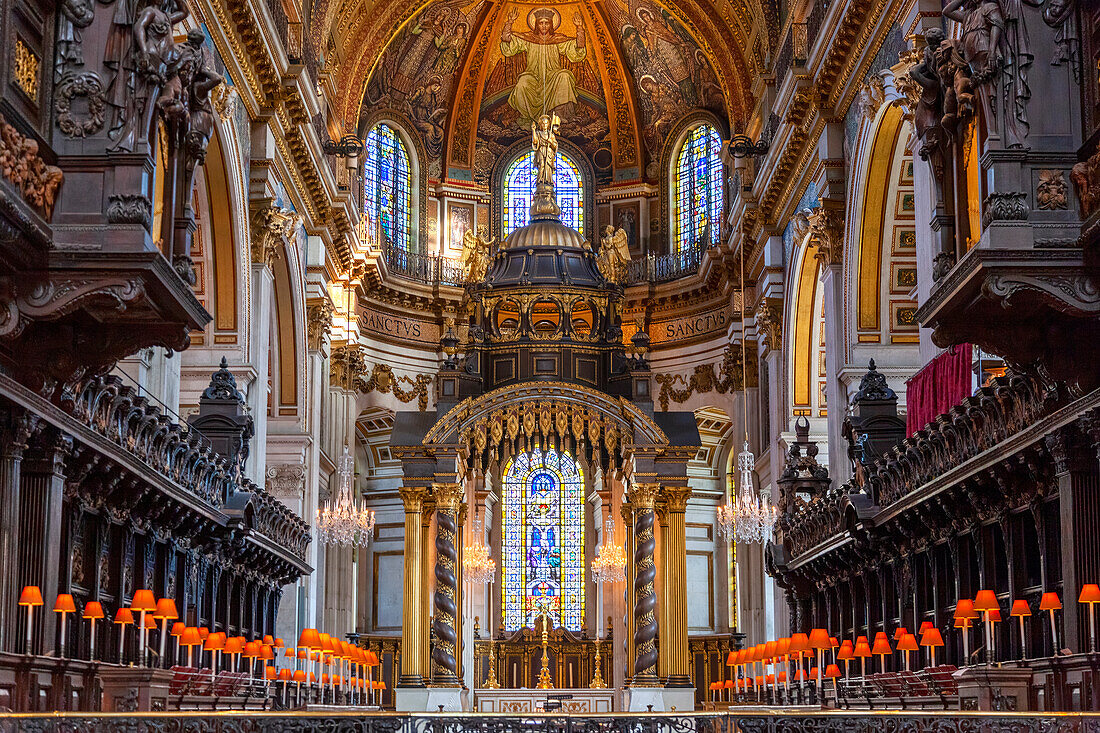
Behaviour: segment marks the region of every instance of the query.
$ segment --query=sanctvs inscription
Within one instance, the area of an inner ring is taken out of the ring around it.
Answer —
[[[660,322],[651,323],[649,330],[652,343],[669,342],[684,339],[691,339],[711,335],[717,332],[724,332],[730,322],[730,313],[726,308],[677,319]]]
[[[375,333],[388,336],[402,340],[418,341],[432,344],[437,343],[440,337],[440,329],[438,324],[401,317],[379,312],[368,312],[362,318],[362,324],[365,329]]]

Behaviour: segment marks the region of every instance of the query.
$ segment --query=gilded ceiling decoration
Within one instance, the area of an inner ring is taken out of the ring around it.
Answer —
[[[751,107],[749,78],[760,62],[751,42],[751,26],[762,13],[740,1],[689,0],[668,8],[650,0],[611,0],[604,2],[490,3],[486,0],[381,0],[377,2],[324,0],[315,7],[315,25],[328,28],[340,55],[338,88],[346,91],[338,111],[347,129],[354,129],[361,109],[388,101],[415,120],[434,150],[454,140],[447,164],[472,169],[476,150],[493,150],[511,136],[511,118],[524,119],[523,98],[542,104],[542,98],[524,78],[529,50],[552,47],[560,52],[548,76],[564,80],[556,71],[566,71],[571,82],[544,79],[570,108],[570,128],[594,150],[616,171],[640,165],[644,145],[654,157],[653,141],[677,112],[700,108],[741,120]],[[534,15],[542,7],[543,28]]]

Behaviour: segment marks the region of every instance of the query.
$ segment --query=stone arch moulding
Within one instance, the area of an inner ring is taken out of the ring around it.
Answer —
[[[492,209],[490,236],[502,239],[503,225],[503,188],[505,175],[511,165],[519,158],[531,150],[530,140],[520,140],[508,147],[493,170],[490,178]],[[576,145],[563,138],[558,138],[559,149],[568,155],[577,165],[580,172],[584,189],[584,231],[580,235],[590,242],[594,242],[595,230],[595,181],[592,163]]]
[[[415,190],[410,192],[411,204],[410,218],[415,239],[410,251],[425,252],[428,244],[427,229],[427,152],[418,130],[409,118],[399,111],[389,108],[380,108],[364,112],[360,117],[356,133],[361,140],[365,140],[370,130],[378,124],[385,124],[394,129],[405,146],[410,157],[411,179]],[[360,174],[359,178],[360,184],[357,191],[357,206],[361,217],[362,209],[364,177]],[[361,173],[362,160],[359,165]]]
[[[674,124],[661,149],[658,172],[659,190],[660,231],[658,236],[662,246],[661,253],[673,252],[670,219],[674,194],[674,170],[676,157],[691,131],[700,125],[707,124],[715,129],[721,141],[727,141],[731,138],[729,125],[714,114],[706,110],[695,110],[682,118]],[[727,167],[723,156],[723,181],[727,180]],[[729,192],[723,190],[723,202],[728,205]]]
[[[643,447],[664,448],[669,446],[669,439],[654,420],[629,401],[578,385],[556,382],[505,386],[476,398],[468,398],[454,407],[435,423],[424,437],[422,444],[426,447],[461,444],[464,435],[471,431],[478,422],[510,409],[540,401],[551,401],[572,407],[584,407],[592,416],[612,421],[634,446]]]

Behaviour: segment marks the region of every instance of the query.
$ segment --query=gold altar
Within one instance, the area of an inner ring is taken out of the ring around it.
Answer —
[[[542,667],[542,628],[539,620],[535,629],[525,628],[515,632],[498,634],[492,642],[475,630],[474,657],[476,688],[485,688],[490,671],[490,654],[496,665],[496,676],[501,689],[535,688],[538,684]],[[548,629],[547,638],[548,667],[553,688],[590,688],[596,670],[597,649],[596,640],[588,637],[584,632],[577,634],[561,628]],[[611,661],[608,652],[612,633],[608,627],[600,640],[600,677],[605,681],[611,679]]]

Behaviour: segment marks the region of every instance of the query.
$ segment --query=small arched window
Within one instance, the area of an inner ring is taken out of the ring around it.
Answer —
[[[380,234],[384,240],[404,250],[409,248],[411,189],[411,175],[410,158],[403,142],[395,130],[383,122],[371,129],[366,139],[364,153],[364,211],[369,229]]]
[[[675,205],[673,240],[675,251],[682,251],[697,246],[708,246],[719,242],[723,204],[723,168],[720,156],[721,142],[715,128],[704,124],[692,129],[681,147],[676,158],[673,186]]]
[[[513,230],[530,223],[530,205],[535,190],[536,180],[533,164],[533,151],[529,151],[515,160],[507,169],[504,176],[503,232],[506,238]],[[579,167],[569,156],[559,150],[555,175],[555,194],[561,213],[561,220],[563,224],[583,234],[583,184]]]

